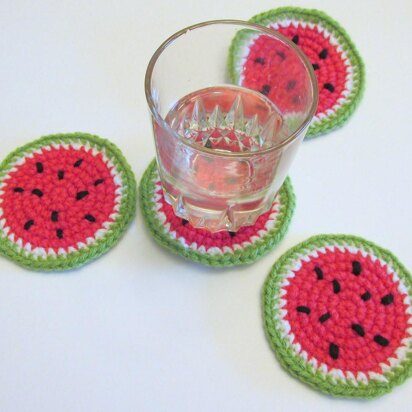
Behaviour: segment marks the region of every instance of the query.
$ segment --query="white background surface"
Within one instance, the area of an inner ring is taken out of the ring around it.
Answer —
[[[0,0],[0,151],[2,159],[13,148],[42,135],[58,132],[87,131],[111,139],[124,151],[139,179],[154,154],[154,149],[143,89],[144,68],[156,47],[171,33],[193,23],[214,18],[246,18],[279,5],[293,4],[322,9],[340,21],[356,43],[367,65],[367,88],[363,102],[349,124],[332,135],[304,143],[290,172],[299,203],[288,235],[278,249],[250,267],[217,271],[193,265],[160,249],[145,232],[140,212],[121,243],[106,256],[80,270],[62,274],[41,274],[28,272],[1,258],[0,263],[0,408],[1,412],[51,411],[342,411],[347,409],[367,411],[410,410],[412,379],[381,399],[367,402],[331,399],[312,390],[283,372],[265,340],[261,319],[260,290],[270,267],[280,254],[312,234],[341,232],[362,235],[393,251],[407,267],[412,268],[412,202],[411,129],[412,3],[408,0],[295,1],[211,0],[143,1],[139,0],[49,1]]]

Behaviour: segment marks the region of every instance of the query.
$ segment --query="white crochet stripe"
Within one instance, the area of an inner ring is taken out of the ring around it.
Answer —
[[[248,38],[248,42],[242,43],[241,48],[240,46],[240,51],[235,62],[236,67],[236,71],[239,75],[238,85],[243,85],[244,77],[243,72],[243,68],[245,64],[250,53],[250,47],[254,44],[255,40],[259,38],[261,36],[258,34],[254,34],[256,35],[252,35]]]
[[[154,207],[153,211],[155,212],[158,219],[162,224],[167,234],[173,239],[177,239],[185,248],[189,248],[198,252],[213,255],[232,253],[236,250],[242,250],[246,247],[254,244],[259,241],[271,231],[275,227],[280,211],[284,206],[280,204],[279,197],[276,198],[272,206],[269,218],[265,224],[265,229],[259,230],[257,234],[251,237],[249,241],[245,241],[240,244],[234,244],[231,246],[224,246],[223,248],[217,247],[209,247],[207,250],[204,245],[199,245],[195,242],[188,244],[186,240],[182,237],[177,238],[176,232],[171,230],[170,223],[166,222],[167,219],[165,214],[160,210],[163,206],[161,201],[162,197],[158,192],[162,189],[158,172],[156,172],[153,182],[155,183],[155,190],[152,199],[154,203]]]
[[[345,52],[343,47],[335,36],[319,23],[315,24],[299,20],[283,19],[267,26],[275,30],[279,30],[279,27],[285,28],[291,25],[297,28],[299,24],[304,28],[308,27],[312,29],[316,28],[319,33],[333,45],[337,47],[337,51],[341,53],[344,65],[346,66],[345,89],[337,100],[333,107],[328,109],[324,112],[319,113],[314,116],[312,120],[313,124],[319,123],[324,119],[334,114],[344,103],[348,101],[348,96],[352,93],[354,86],[353,68],[350,60]],[[257,34],[249,37],[248,41],[242,44],[236,63],[236,70],[239,75],[239,85],[242,85],[244,80],[243,69],[249,55],[251,46],[260,35]]]
[[[36,258],[46,258],[50,256],[65,255],[88,247],[93,244],[98,240],[106,236],[111,227],[118,217],[121,203],[122,203],[124,188],[122,176],[111,159],[104,148],[102,150],[90,143],[83,144],[82,142],[74,142],[69,144],[65,143],[55,143],[36,149],[32,149],[24,153],[13,163],[0,180],[0,238],[7,236],[10,241],[15,244],[19,251],[22,251],[26,256],[31,255]],[[83,148],[95,157],[101,154],[103,162],[107,165],[116,187],[115,193],[116,195],[113,211],[109,216],[111,220],[102,222],[101,227],[94,232],[94,237],[90,237],[86,239],[86,243],[80,241],[75,245],[65,248],[54,249],[54,248],[33,247],[29,242],[24,243],[23,239],[17,237],[8,224],[2,208],[4,189],[7,187],[7,180],[11,178],[12,173],[17,171],[19,166],[23,165],[28,158],[33,158],[35,154],[43,154],[43,151],[59,150],[63,149],[80,151]]]
[[[305,254],[298,254],[299,258],[290,261],[284,272],[283,277],[278,294],[274,296],[274,308],[279,327],[279,331],[284,339],[289,342],[294,352],[303,358],[310,364],[314,371],[319,371],[324,374],[330,376],[336,381],[350,381],[356,385],[360,382],[367,383],[371,380],[375,380],[383,382],[388,382],[384,374],[399,366],[402,362],[408,358],[408,354],[412,352],[412,309],[407,287],[389,264],[371,252],[346,244],[343,246],[333,242],[325,247],[320,247],[310,251]],[[394,283],[398,282],[398,290],[404,297],[404,302],[407,306],[405,312],[408,316],[408,323],[411,327],[406,330],[409,336],[401,341],[402,345],[395,352],[394,356],[389,357],[386,362],[390,364],[380,363],[382,373],[368,372],[368,376],[361,372],[355,376],[352,372],[339,370],[330,368],[324,363],[319,364],[318,360],[313,357],[308,359],[308,353],[303,351],[300,344],[294,341],[295,336],[292,331],[291,324],[286,320],[287,311],[285,308],[287,301],[283,298],[287,293],[287,287],[290,283],[288,279],[295,277],[295,273],[302,267],[302,261],[307,262],[314,258],[324,255],[329,251],[333,252],[337,250],[354,255],[359,253],[364,257],[369,256],[375,263],[377,260],[380,266],[385,269],[387,275],[391,277]]]

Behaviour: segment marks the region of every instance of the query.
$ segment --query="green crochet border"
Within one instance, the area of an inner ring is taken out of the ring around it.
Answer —
[[[76,268],[100,256],[117,243],[135,215],[136,203],[136,181],[132,170],[119,149],[109,141],[90,134],[77,132],[66,134],[57,134],[45,136],[18,148],[8,155],[0,165],[0,182],[15,162],[20,158],[35,150],[51,144],[77,143],[84,144],[88,143],[100,150],[104,149],[107,156],[115,165],[122,178],[124,188],[117,219],[109,228],[105,236],[90,245],[75,252],[71,252],[65,255],[47,256],[46,258],[35,257],[30,253],[21,249],[6,236],[4,232],[0,231],[0,253],[24,267],[32,270],[53,271],[61,271]]]
[[[353,88],[350,94],[346,97],[346,101],[334,114],[327,116],[318,122],[310,124],[306,137],[308,139],[330,132],[342,126],[349,118],[359,104],[363,95],[365,87],[365,69],[363,61],[355,45],[346,31],[338,22],[320,10],[295,7],[282,7],[261,13],[252,17],[250,21],[261,25],[266,26],[283,19],[298,19],[316,24],[320,23],[324,27],[336,37],[347,56],[353,68]],[[228,70],[230,81],[235,84],[238,84],[240,75],[236,69],[236,63],[239,61],[243,45],[249,42],[251,34],[251,30],[243,30],[238,32],[231,44],[229,51],[228,64]]]
[[[301,260],[301,255],[306,255],[318,248],[329,245],[354,246],[374,254],[389,264],[403,281],[412,298],[412,281],[410,273],[406,269],[391,252],[378,246],[373,243],[362,238],[350,235],[316,235],[293,247],[279,258],[272,268],[264,285],[262,293],[262,303],[265,331],[270,344],[282,366],[293,376],[318,390],[337,397],[375,398],[391,391],[393,387],[400,384],[412,375],[412,352],[408,354],[406,359],[399,366],[384,374],[389,383],[372,380],[367,384],[359,382],[357,386],[350,381],[335,381],[329,376],[325,377],[322,373],[316,370],[293,350],[288,340],[282,337],[281,328],[276,319],[279,315],[277,305],[282,282],[286,273],[296,260]]]
[[[281,206],[278,218],[274,227],[260,240],[242,250],[237,250],[232,253],[228,252],[220,255],[213,255],[206,253],[202,253],[189,248],[184,247],[179,241],[170,237],[155,213],[155,203],[153,199],[153,195],[155,190],[155,180],[157,177],[157,165],[154,159],[144,173],[139,186],[140,206],[144,220],[150,232],[154,238],[159,244],[172,252],[180,255],[189,260],[209,266],[222,267],[251,264],[271,250],[283,239],[289,226],[295,207],[295,197],[291,183],[288,177],[279,192]]]

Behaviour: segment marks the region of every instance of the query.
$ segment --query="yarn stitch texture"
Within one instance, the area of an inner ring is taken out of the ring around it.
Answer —
[[[24,267],[35,270],[56,271],[71,269],[82,265],[106,252],[119,240],[134,216],[136,204],[136,183],[132,170],[118,148],[113,143],[95,136],[83,133],[48,135],[14,150],[0,165],[0,253]]]
[[[306,137],[311,138],[331,131],[343,125],[349,118],[359,104],[364,91],[365,75],[364,64],[360,55],[346,31],[333,19],[321,11],[294,7],[282,7],[259,14],[251,18],[251,22],[272,28],[292,40],[306,55],[312,64],[318,81],[319,91],[319,102],[317,111],[308,130]],[[275,102],[280,109],[288,113],[302,111],[304,107],[302,96],[306,87],[303,76],[292,67],[300,64],[297,59],[285,49],[277,50],[280,46],[274,46],[272,39],[267,36],[252,34],[250,30],[242,30],[236,36],[231,45],[228,62],[229,76],[232,82],[261,92],[270,98],[276,97]]]
[[[412,374],[412,309],[411,304],[412,282],[410,274],[392,253],[362,238],[349,235],[319,235],[310,238],[286,252],[274,265],[264,285],[262,300],[265,328],[268,339],[281,364],[289,373],[318,390],[337,397],[373,398],[385,394]]]
[[[259,217],[254,226],[242,227],[237,233],[227,232],[210,233],[206,230],[193,228],[189,222],[176,216],[171,206],[165,201],[157,169],[156,161],[152,161],[146,170],[140,183],[139,192],[141,210],[146,224],[154,239],[163,247],[192,261],[206,265],[219,267],[250,264],[254,262],[276,246],[285,235],[293,214],[295,206],[295,198],[290,180],[287,178],[276,198],[270,211]]]

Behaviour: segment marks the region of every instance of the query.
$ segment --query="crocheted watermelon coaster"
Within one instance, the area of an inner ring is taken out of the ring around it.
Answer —
[[[39,270],[67,270],[81,265],[103,254],[117,242],[134,216],[136,195],[136,185],[134,176],[127,162],[117,147],[113,144],[96,136],[79,133],[46,136],[15,150],[0,165],[0,252],[17,263],[27,268]]]
[[[354,111],[359,102],[363,92],[365,75],[363,62],[355,46],[346,32],[337,22],[321,11],[290,7],[283,7],[254,16],[251,21],[274,29],[289,38],[302,49],[312,64],[319,84],[319,102],[317,111],[306,136],[311,137],[326,133],[342,125]],[[281,111],[292,112],[300,112],[303,108],[303,80],[293,68],[293,64],[301,64],[286,50],[281,50],[274,40],[265,35],[257,36],[244,29],[238,33],[231,46],[229,58],[229,73],[232,82],[261,92],[270,98],[276,96],[276,103]],[[279,87],[284,91],[279,94]]]
[[[224,232],[212,233],[206,230],[193,228],[189,222],[175,215],[171,206],[165,201],[155,161],[153,161],[145,171],[140,184],[140,204],[143,216],[149,230],[157,242],[166,248],[190,260],[210,266],[228,266],[249,264],[254,262],[276,246],[284,236],[289,225],[295,206],[295,198],[289,178],[284,183],[276,198],[270,211],[260,216],[253,226],[243,227],[236,232]]]
[[[369,398],[376,397],[390,391],[392,387],[401,383],[412,373],[412,309],[411,304],[412,282],[410,274],[390,252],[358,237],[341,235],[321,235],[313,237],[289,250],[275,263],[264,287],[263,300],[265,325],[268,338],[280,362],[291,374],[317,389],[335,396]]]

